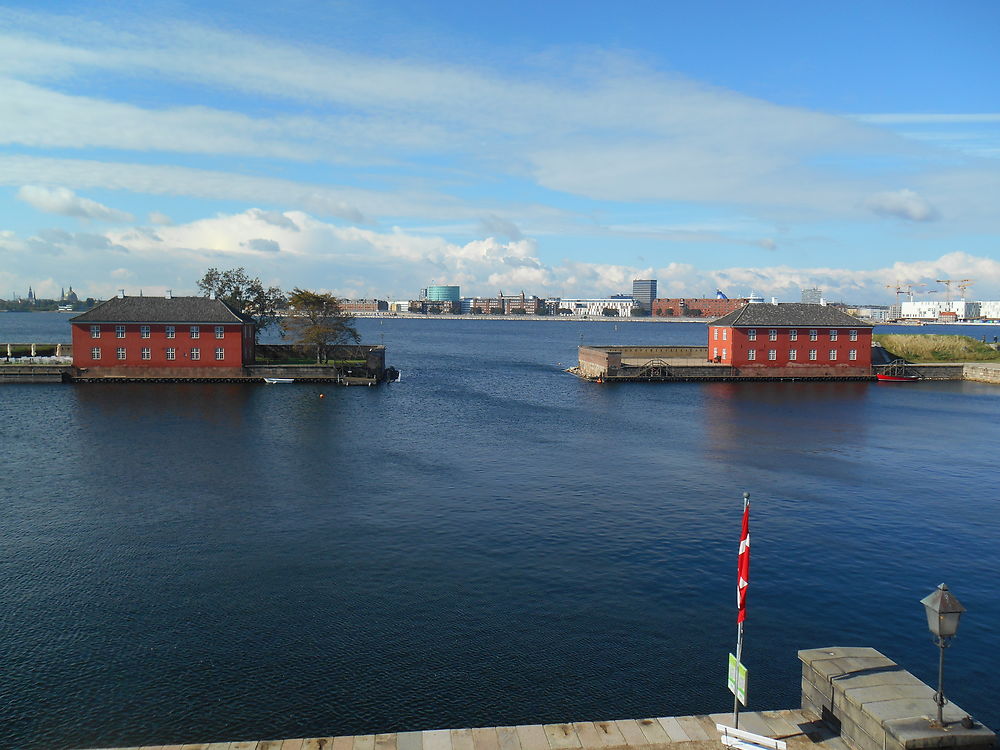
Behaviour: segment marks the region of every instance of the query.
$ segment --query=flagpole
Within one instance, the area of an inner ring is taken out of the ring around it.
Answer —
[[[741,615],[738,619],[738,632],[736,652],[736,660],[738,665],[742,664],[742,657],[744,626],[743,619]],[[733,724],[734,728],[739,729],[739,698],[737,689],[734,693]],[[746,515],[749,504],[750,492],[743,492],[743,498],[744,502],[743,507],[744,518]],[[740,604],[741,614],[745,613],[745,601],[738,596]],[[743,542],[741,538],[741,544],[740,555],[744,555]],[[740,589],[738,580],[738,595]]]

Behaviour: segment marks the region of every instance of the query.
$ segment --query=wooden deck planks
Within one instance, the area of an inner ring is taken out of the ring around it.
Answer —
[[[520,740],[517,734],[516,727],[512,726],[496,727],[500,750],[522,750]]]
[[[582,747],[580,741],[572,724],[549,724],[543,726],[550,750],[571,750]]]
[[[116,750],[719,750],[719,741],[715,723],[732,725],[732,713],[721,713],[709,715],[512,726],[416,731],[302,739],[200,743],[123,748]],[[796,746],[789,750],[847,750],[838,736],[820,723],[818,717],[808,710],[795,709],[779,711],[745,712],[740,713],[740,728],[763,735],[793,741]],[[683,749],[671,747],[683,743]]]

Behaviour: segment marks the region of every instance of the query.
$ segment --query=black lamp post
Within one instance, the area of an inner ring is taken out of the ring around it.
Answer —
[[[938,688],[935,698],[937,705],[937,718],[935,726],[943,728],[943,707],[946,702],[943,692],[943,675],[944,653],[949,644],[951,638],[955,636],[958,628],[960,616],[966,609],[949,590],[946,584],[941,583],[933,593],[922,599],[921,603],[925,606],[929,629],[935,637],[936,642],[940,649],[938,683]]]

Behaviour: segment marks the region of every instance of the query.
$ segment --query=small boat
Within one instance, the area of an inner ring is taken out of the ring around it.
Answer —
[[[264,377],[263,379],[265,383],[270,384],[288,384],[294,382],[294,378],[284,378]]]
[[[912,382],[920,379],[919,375],[907,369],[907,363],[903,360],[893,360],[883,371],[875,373],[878,382]]]

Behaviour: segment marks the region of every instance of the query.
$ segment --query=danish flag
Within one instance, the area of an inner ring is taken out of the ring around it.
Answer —
[[[737,622],[742,624],[746,615],[746,597],[749,580],[750,550],[749,519],[750,504],[748,499],[745,503],[742,524],[742,529],[738,559],[738,586],[737,590],[738,602],[738,613]]]

